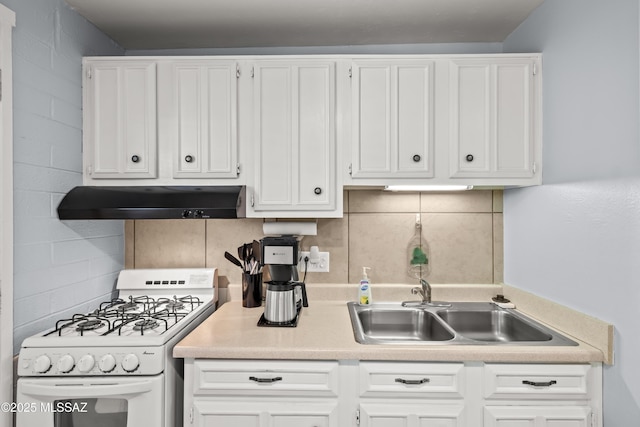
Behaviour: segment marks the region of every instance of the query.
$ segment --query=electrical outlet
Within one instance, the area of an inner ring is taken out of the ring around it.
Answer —
[[[319,252],[319,258],[316,262],[309,261],[306,266],[306,272],[329,272],[330,262],[330,256],[329,252]],[[305,263],[304,258],[310,256],[310,252],[306,252],[300,251],[299,254],[298,269],[300,273],[304,274],[305,270]]]

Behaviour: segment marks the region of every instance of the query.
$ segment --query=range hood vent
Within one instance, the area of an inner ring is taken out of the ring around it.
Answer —
[[[245,194],[246,186],[79,186],[72,189],[63,199],[57,208],[59,219],[64,220],[97,219],[167,219],[234,218],[244,218],[246,214]]]

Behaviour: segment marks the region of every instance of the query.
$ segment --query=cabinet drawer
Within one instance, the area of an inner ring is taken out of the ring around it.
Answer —
[[[464,364],[430,363],[396,363],[374,362],[361,362],[360,367],[360,396],[365,397],[423,397],[464,398]]]
[[[559,398],[568,399],[572,398],[583,399],[588,397],[591,365],[515,365],[487,364],[484,368],[483,379],[484,397],[488,399],[515,398],[539,399]]]
[[[307,396],[336,397],[338,392],[338,362],[257,361],[227,361],[197,360],[194,364],[194,378],[193,391],[194,395],[232,395]]]

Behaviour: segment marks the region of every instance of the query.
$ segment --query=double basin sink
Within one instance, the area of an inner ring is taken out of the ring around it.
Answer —
[[[363,344],[398,344],[403,345],[426,344],[455,345],[523,345],[546,346],[574,346],[578,344],[557,332],[512,309],[503,309],[492,303],[472,302],[452,302],[445,306],[435,306],[424,304],[412,304],[404,307],[401,303],[377,303],[362,306],[355,302],[349,302],[348,307],[356,341]]]

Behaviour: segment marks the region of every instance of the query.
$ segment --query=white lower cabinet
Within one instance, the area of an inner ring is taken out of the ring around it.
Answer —
[[[464,408],[463,404],[426,403],[417,402],[413,404],[393,403],[372,403],[360,405],[360,426],[367,427],[463,427],[467,425],[464,415]]]
[[[592,418],[591,408],[587,406],[487,406],[484,410],[484,427],[589,427],[601,424],[596,424]]]
[[[590,390],[593,386],[594,379],[592,374],[593,366],[586,364],[574,365],[544,364],[484,364],[483,369],[483,396],[488,401],[501,399],[538,400],[549,400],[553,399],[568,400],[572,399],[579,400],[588,399]]]
[[[483,408],[484,427],[593,427],[602,426],[602,394],[601,369],[600,364],[573,364],[569,365],[549,364],[485,364],[482,369]]]
[[[212,427],[340,427],[339,416],[339,363],[335,361],[211,360],[198,360],[186,359],[185,364],[185,426]]]
[[[465,401],[466,388],[465,367],[463,363],[384,362],[363,362],[359,362],[359,418],[361,426],[372,427],[427,427],[467,427]]]
[[[239,401],[214,401],[199,399],[193,403],[193,425],[199,427],[222,427],[226,426],[233,427],[339,427],[337,416],[337,402],[328,402],[300,401],[293,402],[255,401],[251,400]]]
[[[187,359],[185,363],[185,426],[212,427],[499,427],[602,427],[602,364],[493,364],[478,362],[441,363],[429,362],[223,360]]]

